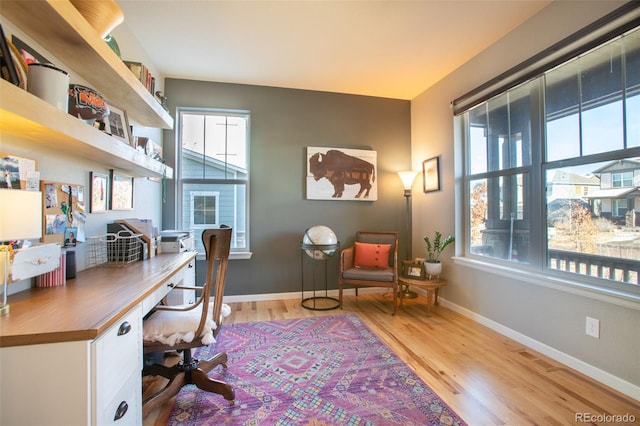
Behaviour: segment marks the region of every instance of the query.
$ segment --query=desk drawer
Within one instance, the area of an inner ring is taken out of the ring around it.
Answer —
[[[140,374],[133,374],[111,401],[105,405],[99,425],[137,425],[141,424],[141,407],[142,403],[141,398],[141,378]]]
[[[142,312],[144,316],[149,312],[177,285],[182,281],[183,272],[180,270],[161,286],[155,290],[152,294],[145,298],[142,302]]]
[[[142,336],[142,319],[141,310],[139,306],[131,311],[93,342],[93,346],[94,390],[96,397],[96,413],[101,413],[105,404],[113,399],[116,394],[120,392],[123,386],[133,374],[140,379],[142,364],[142,350],[141,346]]]

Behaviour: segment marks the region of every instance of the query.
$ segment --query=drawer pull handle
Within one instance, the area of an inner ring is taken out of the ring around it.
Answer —
[[[189,263],[188,266],[188,268],[193,268],[193,264],[191,263]]]
[[[168,287],[173,288],[177,285],[174,283],[170,283],[169,282]]]
[[[126,401],[122,401],[119,405],[117,409],[114,417],[114,421],[116,421],[122,418],[126,413],[128,409],[128,405]]]
[[[119,328],[117,335],[120,336],[127,334],[131,331],[132,327],[131,324],[125,321]]]

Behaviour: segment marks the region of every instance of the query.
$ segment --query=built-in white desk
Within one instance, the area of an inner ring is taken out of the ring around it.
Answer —
[[[0,424],[4,426],[21,425],[58,425],[69,426],[115,424],[120,425],[142,425],[141,407],[142,333],[142,317],[188,275],[195,262],[196,252],[183,252],[158,255],[148,260],[136,262],[125,266],[102,266],[79,272],[76,277],[63,286],[46,288],[33,288],[9,297],[10,315],[0,318]]]

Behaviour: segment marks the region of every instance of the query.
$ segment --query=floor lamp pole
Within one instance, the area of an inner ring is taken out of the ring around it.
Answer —
[[[411,189],[405,189],[404,194],[406,201],[406,250],[405,255],[408,260],[412,260],[411,251],[412,246],[411,219]],[[410,290],[407,284],[400,292],[399,296],[404,299],[410,299],[417,298],[417,293]]]

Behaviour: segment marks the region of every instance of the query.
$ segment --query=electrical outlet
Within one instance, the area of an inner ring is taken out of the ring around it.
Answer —
[[[586,319],[586,331],[585,331],[587,335],[594,337],[598,339],[600,338],[600,321],[597,319],[587,316]]]

